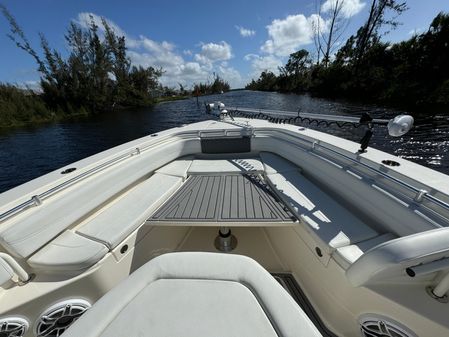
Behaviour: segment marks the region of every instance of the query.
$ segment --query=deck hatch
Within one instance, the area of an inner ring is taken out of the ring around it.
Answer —
[[[163,204],[147,221],[152,222],[171,223],[175,225],[194,222],[200,225],[217,225],[217,223],[225,223],[229,225],[243,222],[245,226],[251,223],[261,223],[261,225],[288,225],[296,222],[295,217],[271,191],[269,187],[260,175],[252,174],[227,174],[217,175],[191,175],[182,187]]]

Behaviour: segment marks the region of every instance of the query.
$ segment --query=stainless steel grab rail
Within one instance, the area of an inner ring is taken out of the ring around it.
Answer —
[[[128,152],[114,158],[97,166],[62,183],[40,194],[33,196],[28,200],[1,214],[0,215],[0,223],[4,221],[8,218],[16,214],[18,214],[30,207],[40,205],[44,199],[56,193],[61,191],[75,183],[80,181],[94,174],[99,172],[108,167],[128,158],[138,155],[147,150],[159,144],[168,138],[159,139],[157,142],[138,147]],[[198,137],[198,132],[188,132],[182,132],[172,136],[193,136]],[[157,134],[153,134],[148,137],[153,137],[158,136]]]
[[[40,194],[34,196],[28,200],[1,214],[0,215],[0,223],[12,216],[18,214],[28,208],[34,206],[40,205],[44,199],[56,193],[61,191],[75,183],[80,181],[94,174],[99,172],[105,168],[117,163],[127,158],[129,158],[139,154],[143,151],[157,144],[151,144],[142,147],[138,147],[127,153],[125,153],[93,168],[58,185]],[[301,140],[311,144],[311,150],[315,150],[318,146],[350,161],[366,168],[371,171],[408,189],[418,194],[422,197],[432,202],[449,211],[449,204],[431,195],[426,191],[424,191],[397,178],[384,173],[373,167],[329,147],[323,145],[316,141],[312,141],[301,137]],[[257,133],[262,133],[267,130],[253,130]],[[286,134],[288,133],[276,129],[274,131]]]
[[[100,171],[105,168],[117,163],[125,159],[133,156],[140,153],[140,149],[138,147],[132,151],[121,155],[97,166],[60,184],[40,194],[33,196],[28,200],[1,214],[0,215],[0,222],[1,222],[13,215],[14,215],[32,206],[37,206],[41,204],[44,199],[52,195],[57,192],[61,191],[75,183],[84,179],[91,175]]]
[[[103,170],[103,169],[115,164],[125,159],[138,155],[147,150],[159,144],[168,138],[164,137],[156,142],[142,146],[137,147],[131,151],[130,151],[112,159],[93,168],[62,183],[40,194],[33,196],[28,200],[1,214],[0,215],[0,223],[12,216],[18,214],[32,206],[39,206],[44,199],[56,193],[61,191],[75,183]],[[180,137],[184,136],[191,137],[201,137],[199,132],[186,131],[188,132],[181,132],[174,135],[170,135],[170,137]],[[153,134],[148,137],[153,137],[158,136],[157,134]]]
[[[379,170],[373,167],[342,153],[324,145],[323,145],[316,141],[312,141],[308,139],[301,138],[301,140],[311,144],[311,150],[314,150],[320,147],[348,160],[361,166],[373,172],[402,186],[420,195],[424,198],[429,200],[434,203],[447,210],[449,210],[449,204],[427,193],[428,192],[407,183],[393,176],[386,174]],[[277,132],[286,133],[281,130],[276,130]],[[263,130],[256,132],[259,133],[263,133]]]
[[[362,162],[354,159],[349,156],[343,154],[330,148],[323,146],[319,144],[315,144],[324,148],[329,151],[333,153],[338,154],[343,157],[364,167],[375,173],[400,185],[414,192],[431,201],[448,210],[449,210],[449,204],[429,194],[425,191],[407,183],[393,176],[385,174],[385,173]]]

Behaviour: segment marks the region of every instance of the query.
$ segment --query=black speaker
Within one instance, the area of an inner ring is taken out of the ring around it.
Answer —
[[[0,336],[9,337],[23,337],[25,334],[29,326],[28,321],[22,318],[18,317],[2,317],[4,318],[0,318]]]
[[[37,337],[58,337],[77,319],[88,309],[91,307],[90,303],[82,299],[69,299],[57,303],[46,309],[40,316],[37,322],[36,321],[35,333]]]
[[[381,336],[402,337],[419,337],[409,329],[403,325],[387,317],[379,315],[373,314],[362,315],[359,321],[360,323],[361,333],[362,337],[377,337]]]

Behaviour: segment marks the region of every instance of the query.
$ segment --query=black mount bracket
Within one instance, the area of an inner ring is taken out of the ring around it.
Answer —
[[[363,114],[360,119],[359,123],[362,125],[364,124],[367,125],[367,129],[360,143],[361,145],[360,149],[357,151],[360,153],[365,153],[368,146],[372,136],[374,132],[374,127],[373,122],[372,124],[373,118],[367,113],[363,113]]]

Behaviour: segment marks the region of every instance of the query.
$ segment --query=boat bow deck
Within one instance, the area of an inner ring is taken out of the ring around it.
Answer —
[[[191,226],[193,222],[198,226],[215,226],[220,225],[233,226],[287,226],[297,223],[297,219],[277,197],[263,179],[261,175],[255,174],[212,174],[208,175],[191,175],[184,185],[157,211],[147,220],[147,224],[160,225],[182,225]]]

